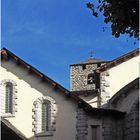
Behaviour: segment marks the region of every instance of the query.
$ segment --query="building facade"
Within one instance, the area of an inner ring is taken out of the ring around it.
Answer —
[[[70,88],[71,92],[75,93],[75,94],[79,95],[79,97],[86,101],[89,104],[95,107],[98,107],[98,95],[97,95],[99,88],[99,81],[100,83],[98,76],[99,78],[99,74],[96,73],[96,69],[105,64],[109,62],[100,59],[92,58],[91,56],[91,58],[87,60],[77,64],[70,65]]]
[[[0,103],[1,101],[0,110],[0,116],[7,121],[17,129],[28,139],[37,139],[41,140],[45,139],[54,140],[75,140],[76,130],[76,113],[77,106],[77,102],[67,98],[69,91],[64,88],[60,85],[43,74],[22,60],[18,57],[7,50],[3,51],[7,54],[2,56],[1,70],[0,97]]]
[[[71,92],[30,65],[5,48],[1,50],[1,66],[0,71],[1,75],[0,84],[0,112],[2,127],[2,140],[44,140],[107,140],[138,140],[138,121],[139,123],[138,114],[139,110],[138,106],[139,102],[138,87],[139,80],[138,77],[137,65],[138,49],[124,56],[110,62],[108,62],[96,59],[91,59],[81,64],[71,65],[71,81],[74,81],[71,85]],[[102,89],[104,88],[102,82],[105,81],[105,85],[107,85],[106,78],[105,76],[110,76],[110,84],[106,87],[110,87],[110,94],[109,98],[105,98]],[[132,75],[128,78],[124,68],[132,68],[131,71]],[[87,102],[92,100],[92,104]],[[117,76],[121,77],[118,81]],[[122,76],[126,77],[124,80]],[[119,80],[121,84],[119,86]],[[116,90],[116,84],[118,85]]]
[[[111,61],[104,61],[99,59],[93,58],[91,58],[88,60],[78,64],[74,64],[70,66],[71,68],[71,77],[70,75],[71,83],[71,92],[72,92],[76,94],[82,99],[92,106],[95,107],[103,107],[109,100],[115,94],[122,88],[132,81],[139,77],[139,49],[137,49],[117,58]]]

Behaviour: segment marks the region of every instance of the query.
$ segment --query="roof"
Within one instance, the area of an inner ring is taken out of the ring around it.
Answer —
[[[65,88],[50,78],[44,74],[42,73],[38,70],[29,64],[24,61],[20,58],[5,48],[4,47],[1,51],[1,60],[5,60],[9,61],[7,60],[12,59],[16,62],[17,66],[20,66],[21,65],[27,68],[27,70],[31,73],[33,73],[37,75],[41,78],[42,78],[42,80],[47,82],[51,84],[54,88],[58,89],[64,93],[65,94],[69,94],[70,92]]]
[[[103,62],[105,60],[94,58],[90,57],[92,58],[90,58],[87,60],[80,62],[80,64],[84,64],[93,63]]]
[[[125,117],[123,116],[127,113],[126,112],[122,112],[114,109],[100,108],[94,108],[85,102],[82,102],[81,105],[79,101],[79,107],[83,108],[86,112],[86,113],[96,116],[100,117],[107,116],[113,116],[115,118],[120,118]]]
[[[101,63],[105,63],[109,62],[104,60],[91,57],[91,58],[88,59],[77,64],[73,64],[69,66],[83,65],[88,64],[94,64]]]
[[[71,91],[71,93],[78,95],[76,96],[83,95],[86,97],[90,95],[94,95],[92,94],[97,95],[98,94],[98,90],[97,89],[93,89],[91,90],[85,90],[75,91]]]
[[[83,109],[89,113],[89,112],[91,113],[100,112],[98,113],[103,112],[112,112],[112,114],[123,114],[123,112],[118,111],[114,110],[102,109],[98,108],[94,108],[87,103],[83,100],[80,98],[75,94],[66,89],[62,86],[44,74],[42,73],[38,70],[29,64],[24,61],[20,58],[5,48],[1,49],[1,60],[8,61],[10,59],[14,60],[17,65],[18,66],[22,65],[24,68],[25,66],[28,71],[33,73],[37,75],[41,78],[42,78],[43,81],[48,83],[55,89],[59,89],[67,98],[71,98],[75,100],[79,105],[80,103],[80,107],[81,105]]]
[[[16,128],[7,120],[1,117],[1,120],[2,126],[9,130],[17,136],[19,137],[18,140],[19,138],[23,140],[28,140],[24,135],[23,133],[22,133]],[[2,127],[2,129],[3,129],[3,128]]]
[[[38,70],[29,64],[24,61],[20,58],[7,49],[6,48],[2,48],[1,51],[1,58],[2,62],[6,61],[10,61],[8,60],[10,59],[14,60],[17,65],[17,66],[21,66],[21,65],[27,69],[27,71],[30,71],[28,72],[33,73],[43,80],[44,82],[49,83],[52,87],[53,88],[58,90],[58,89],[63,93],[64,93],[65,96],[69,98],[70,97],[76,101],[79,102],[77,101],[81,101],[81,100],[77,95],[69,93],[71,92],[65,88],[50,78],[44,74],[42,73]]]
[[[139,55],[139,48],[136,49],[128,53],[117,58],[113,60],[108,63],[105,64],[98,68],[97,69],[96,71],[100,73],[101,72],[105,71],[118,65],[130,59]]]

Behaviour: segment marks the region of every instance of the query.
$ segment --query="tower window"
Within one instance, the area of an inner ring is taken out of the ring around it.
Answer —
[[[5,96],[5,113],[12,113],[13,111],[13,87],[12,83],[8,82],[7,81],[5,88],[6,95]]]
[[[95,83],[95,78],[94,73],[90,73],[89,75],[88,73],[87,80],[87,84],[91,84]]]
[[[82,65],[82,70],[85,70],[86,69],[86,65]]]

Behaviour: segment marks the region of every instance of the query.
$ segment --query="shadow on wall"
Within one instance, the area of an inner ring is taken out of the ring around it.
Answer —
[[[49,92],[52,93],[50,92],[54,92],[54,89],[56,92],[56,89],[58,93],[60,91],[55,88],[51,88],[52,86],[49,82],[41,80],[43,79],[37,75],[33,73],[30,73],[30,71],[28,69],[21,65],[18,66],[13,60],[10,59],[9,61],[2,63],[1,62],[1,66],[5,68],[8,71],[12,73],[18,77],[19,79],[20,81],[20,79],[23,80],[28,83],[31,87],[32,88],[34,88],[43,94],[44,94],[45,96],[47,91],[45,90],[44,89],[44,85],[48,91]],[[56,96],[62,96],[63,98],[66,97],[61,94],[57,95],[56,93]],[[9,62],[13,61],[12,63]]]

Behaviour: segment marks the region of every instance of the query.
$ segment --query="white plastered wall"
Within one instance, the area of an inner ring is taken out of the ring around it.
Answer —
[[[32,131],[33,127],[32,123],[33,121],[32,116],[33,114],[32,109],[34,108],[33,103],[37,98],[44,96],[49,96],[53,98],[56,102],[58,109],[56,121],[56,132],[55,132],[53,137],[50,137],[51,140],[75,140],[76,130],[76,109],[77,105],[73,101],[66,99],[66,97],[58,91],[53,89],[50,85],[42,82],[40,78],[35,76],[31,74],[21,66],[17,66],[12,60],[2,63],[2,67],[0,69],[0,80],[6,79],[10,79],[14,80],[17,84],[16,89],[17,87],[17,112],[15,113],[15,117],[5,118],[20,131],[28,138],[30,139],[35,135]]]
[[[32,114],[33,102],[42,95],[42,94],[38,92],[38,91],[33,88],[30,87],[30,85],[21,79],[20,80],[17,76],[10,72],[5,69],[6,68],[1,67],[0,76],[1,74],[1,80],[7,79],[11,79],[15,81],[17,84],[17,112],[15,113],[15,117],[7,118],[5,118],[9,121],[18,129],[28,138],[33,135],[31,128],[33,127],[32,124]],[[34,93],[33,95],[30,93]],[[22,74],[22,71],[21,72]]]
[[[102,91],[101,90],[102,104],[103,104],[107,102],[107,100],[108,100],[116,93],[126,85],[138,77],[139,77],[139,56],[136,56],[131,59],[127,60],[124,62],[108,70],[107,71],[108,74],[106,76],[106,71],[101,73],[102,77],[101,77],[102,79],[103,75],[105,80],[101,83],[101,85],[102,83],[101,88],[104,88],[104,92]],[[103,82],[107,84],[107,86],[103,85]]]

